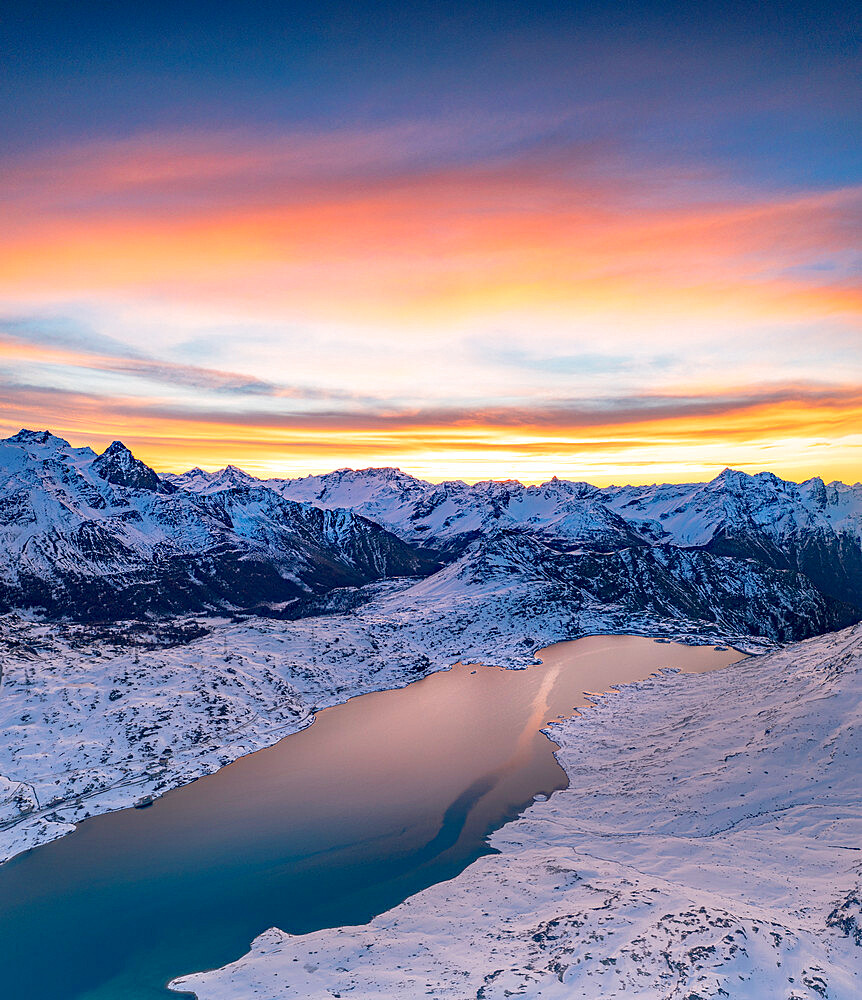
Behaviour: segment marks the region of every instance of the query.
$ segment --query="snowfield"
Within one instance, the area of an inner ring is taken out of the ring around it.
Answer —
[[[273,928],[256,939],[249,954],[226,968],[185,977],[172,984],[205,1000],[295,997],[308,999],[420,997],[495,1000],[505,998],[652,998],[762,1000],[855,1000],[862,992],[862,785],[859,762],[862,715],[862,625],[701,675],[666,672],[598,698],[593,708],[552,728],[571,787],[534,806],[491,838],[500,853],[480,859],[454,880],[431,887],[365,926],[335,928],[296,938]]]
[[[290,621],[254,618],[235,623],[225,619],[193,619],[104,626],[46,623],[14,614],[0,616],[0,860],[62,835],[85,817],[128,806],[144,796],[161,794],[309,725],[316,710],[366,692],[401,686],[460,660],[516,667],[532,663],[535,650],[558,640],[599,632],[663,635],[699,642],[729,642],[741,649],[761,650],[773,644],[717,629],[710,623],[667,621],[614,608],[562,606],[554,596],[554,584],[525,581],[507,574],[469,585],[439,575],[417,582],[392,581],[372,586],[373,599],[349,612]]]

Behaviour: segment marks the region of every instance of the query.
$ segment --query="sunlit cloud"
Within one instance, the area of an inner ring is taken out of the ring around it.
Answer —
[[[356,401],[361,398],[358,393],[325,391],[317,387],[280,384],[251,376],[194,365],[170,362],[127,351],[120,344],[118,353],[101,352],[95,349],[67,347],[50,337],[45,338],[46,342],[40,343],[38,335],[24,338],[5,333],[0,318],[0,366],[17,363],[31,367],[35,365],[61,367],[95,373],[109,373],[143,380],[161,387],[179,386],[217,394],[229,394],[239,396],[263,396],[281,399],[327,400],[340,399]]]
[[[862,209],[862,189],[773,194],[734,192],[706,179],[695,185],[669,168],[624,172],[618,162],[604,175],[593,150],[564,157],[541,148],[487,163],[406,165],[397,145],[359,158],[360,175],[351,175],[357,139],[347,135],[339,151],[337,137],[327,138],[325,155],[295,149],[291,157],[217,146],[172,158],[159,136],[131,152],[126,147],[84,160],[68,185],[54,185],[54,170],[15,168],[32,178],[9,188],[3,208],[9,220],[0,251],[0,294],[44,300],[104,294],[131,294],[221,301],[279,315],[343,320],[358,315],[390,325],[411,321],[443,323],[474,313],[500,314],[535,303],[583,315],[613,313],[671,316],[675,312],[746,316],[857,315],[860,309],[858,275],[845,260],[854,250]],[[318,159],[341,165],[331,184],[318,175]],[[230,181],[223,189],[206,187],[212,174]],[[835,262],[832,270],[805,267],[824,258]]]
[[[352,410],[272,414],[264,411],[230,412],[175,406],[168,400],[94,399],[91,395],[8,382],[2,388],[8,402],[3,423],[11,433],[20,424],[41,426],[40,415],[51,412],[67,433],[95,444],[108,444],[119,426],[126,428],[125,440],[157,468],[178,469],[194,464],[216,469],[228,459],[260,475],[298,475],[346,464],[357,466],[395,464],[427,478],[516,478],[533,483],[549,478],[548,469],[559,475],[596,482],[651,482],[659,478],[681,481],[713,474],[728,464],[755,471],[767,465],[791,478],[802,479],[815,475],[856,480],[862,453],[862,385],[831,387],[816,385],[766,386],[693,397],[660,396],[608,399],[589,407],[561,401],[547,409],[434,409],[374,413]]]
[[[266,135],[235,132],[139,135],[2,161],[0,268],[0,385],[5,429],[38,424],[95,445],[122,436],[159,469],[239,463],[258,473],[299,474],[339,465],[396,464],[427,477],[547,479],[553,473],[598,481],[700,478],[730,464],[803,478],[814,473],[858,479],[862,417],[861,186],[797,189],[747,186],[702,162],[636,161],[609,142],[563,140],[542,120],[512,117],[489,123],[477,137],[474,122],[416,122],[369,129]]]

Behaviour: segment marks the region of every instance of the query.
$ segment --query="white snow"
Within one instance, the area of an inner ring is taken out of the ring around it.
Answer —
[[[428,580],[375,584],[373,600],[348,613],[285,621],[254,618],[241,623],[203,618],[130,627],[47,624],[15,614],[0,616],[0,860],[70,831],[73,823],[92,815],[128,806],[144,794],[160,794],[308,725],[314,711],[364,692],[400,686],[461,660],[517,667],[532,663],[535,650],[558,640],[599,632],[665,635],[711,643],[728,641],[742,649],[763,650],[771,643],[717,630],[708,623],[668,621],[611,608],[565,609],[547,597],[550,585],[504,577],[463,587],[454,566]],[[167,640],[173,630],[191,626],[200,621],[208,634],[184,644],[149,649],[129,643]]]
[[[853,1000],[862,993],[862,790],[859,762],[862,703],[862,625],[703,675],[664,673],[599,698],[593,708],[552,728],[571,787],[534,806],[491,838],[500,854],[482,858],[452,881],[431,887],[365,926],[337,928],[295,938],[274,928],[257,938],[249,954],[223,969],[185,977],[172,984],[207,1000],[295,997],[322,1000],[333,997],[522,998],[694,998]]]
[[[799,530],[846,534],[858,543],[862,540],[862,484],[825,483],[816,478],[800,484],[785,481],[767,472],[751,476],[730,468],[708,483],[598,488],[586,483],[554,479],[537,486],[525,486],[515,480],[478,482],[472,486],[456,481],[433,484],[410,476],[396,469],[344,470],[292,480],[269,479],[260,482],[289,499],[354,510],[389,528],[405,539],[416,542],[433,538],[439,542],[491,527],[527,527],[573,543],[588,539],[593,543],[609,537],[619,541],[627,529],[650,539],[659,539],[683,546],[706,545],[723,528],[755,528],[777,542]],[[191,492],[214,493],[235,485],[237,474],[252,482],[248,475],[230,467],[213,474],[198,469],[166,479]]]

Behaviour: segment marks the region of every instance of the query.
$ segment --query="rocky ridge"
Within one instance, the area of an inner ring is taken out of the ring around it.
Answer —
[[[76,448],[47,432],[22,431],[0,443],[0,610],[30,607],[52,617],[66,616],[83,620],[108,620],[193,611],[248,609],[260,603],[290,602],[339,587],[360,586],[383,578],[421,574],[434,567],[433,561],[361,514],[292,501],[251,480],[212,494],[193,494],[165,481],[116,440],[99,456],[88,448]]]
[[[159,476],[117,441],[99,455],[44,432],[24,431],[0,443],[0,610],[30,609],[53,618],[111,620],[206,612],[251,613],[295,618],[355,607],[366,599],[365,585],[393,577],[425,578],[416,594],[454,588],[470,593],[490,579],[505,580],[512,593],[541,590],[550,615],[571,616],[595,608],[713,623],[720,630],[790,641],[862,620],[862,486],[787,483],[767,473],[751,476],[727,470],[708,484],[602,488],[559,480],[528,487],[516,482],[427,483],[394,469],[346,470],[298,480],[259,480],[232,466],[212,474],[196,469],[178,476]]]
[[[576,607],[607,605],[660,615],[711,620],[726,628],[788,642],[862,620],[862,485],[825,484],[817,478],[802,484],[788,483],[767,472],[753,476],[727,469],[710,483],[603,488],[555,479],[538,486],[525,486],[515,481],[429,484],[395,469],[344,470],[295,480],[264,479],[261,484],[281,496],[321,506],[351,509],[381,524],[413,546],[445,562],[439,581],[431,576],[428,585],[475,585],[494,574],[557,585],[554,600]],[[214,473],[194,472],[167,478],[182,490],[212,496],[222,492],[228,470]]]

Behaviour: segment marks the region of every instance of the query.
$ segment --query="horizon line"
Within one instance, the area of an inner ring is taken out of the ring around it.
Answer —
[[[212,468],[213,463],[200,463],[178,471],[149,463],[142,459],[118,437],[104,446],[103,451],[118,442],[128,449],[137,460],[143,461],[161,478],[172,476],[179,477],[197,471],[212,476],[232,468],[262,484],[272,480],[291,481],[329,476],[339,472],[351,472],[355,473],[393,471],[417,481],[433,485],[456,483],[469,487],[487,483],[516,484],[526,488],[544,486],[555,481],[590,486],[597,489],[675,485],[704,485],[714,481],[725,473],[732,472],[751,478],[759,476],[771,476],[783,482],[799,485],[818,480],[825,485],[838,485],[850,488],[862,486],[862,481],[849,482],[843,479],[826,479],[817,474],[801,479],[787,478],[766,467],[751,471],[728,464],[707,479],[669,480],[656,479],[649,482],[609,482],[601,486],[586,479],[574,479],[554,474],[545,479],[525,480],[512,477],[502,478],[424,478],[406,470],[399,465],[340,466],[321,472],[308,472],[295,476],[258,476],[232,462]],[[48,428],[38,429],[23,427],[7,438],[0,438],[0,443],[8,443],[21,433],[45,434],[64,442],[72,449],[89,448],[97,454],[102,454],[90,444],[76,445]]]

